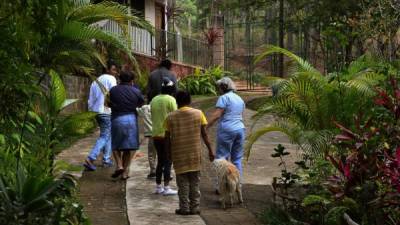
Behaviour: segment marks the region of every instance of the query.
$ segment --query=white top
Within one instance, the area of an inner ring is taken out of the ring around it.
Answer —
[[[90,90],[88,102],[88,110],[94,112],[104,114],[111,114],[111,110],[110,108],[105,106],[105,96],[102,91],[97,82],[93,81],[90,87]],[[101,83],[107,91],[108,92],[109,92],[111,88],[117,85],[117,82],[115,77],[111,75],[107,74],[103,74],[97,78],[97,81]]]
[[[150,105],[144,105],[140,108],[137,108],[138,115],[143,118],[144,126],[144,134],[147,138],[147,136],[152,136],[152,125],[151,114],[151,110]]]

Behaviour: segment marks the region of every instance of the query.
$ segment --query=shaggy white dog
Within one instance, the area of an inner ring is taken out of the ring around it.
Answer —
[[[222,208],[226,209],[225,203],[229,195],[231,207],[233,206],[233,202],[234,194],[236,193],[240,203],[243,203],[242,193],[241,189],[240,180],[240,174],[238,170],[235,165],[228,161],[224,159],[215,159],[213,162],[214,170],[215,168],[218,181],[218,190],[221,196],[220,200],[221,202]]]

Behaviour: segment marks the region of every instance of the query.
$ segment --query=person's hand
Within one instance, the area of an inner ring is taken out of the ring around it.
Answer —
[[[215,158],[215,156],[213,152],[211,150],[209,153],[209,158],[210,162],[213,162]]]

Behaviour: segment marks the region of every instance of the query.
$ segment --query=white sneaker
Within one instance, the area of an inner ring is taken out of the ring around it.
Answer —
[[[163,194],[164,196],[171,195],[176,195],[177,193],[177,191],[172,189],[168,186],[166,186],[165,188],[164,186],[164,190]]]
[[[161,185],[157,185],[155,192],[155,194],[160,194],[164,193],[165,190],[163,186]]]

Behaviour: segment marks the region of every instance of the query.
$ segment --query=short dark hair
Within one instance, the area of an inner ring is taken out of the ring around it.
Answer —
[[[168,59],[165,59],[160,62],[159,67],[163,67],[169,70],[170,70],[172,66],[172,62]]]
[[[176,94],[176,100],[178,107],[181,107],[186,106],[191,104],[191,96],[189,92],[183,90],[179,90]]]
[[[118,68],[119,68],[118,64],[113,60],[111,59],[107,61],[107,65],[106,69],[108,70],[111,69],[112,66],[114,66]]]
[[[130,81],[134,80],[135,76],[135,74],[129,71],[121,71],[119,77],[120,81],[125,83],[132,82]]]

